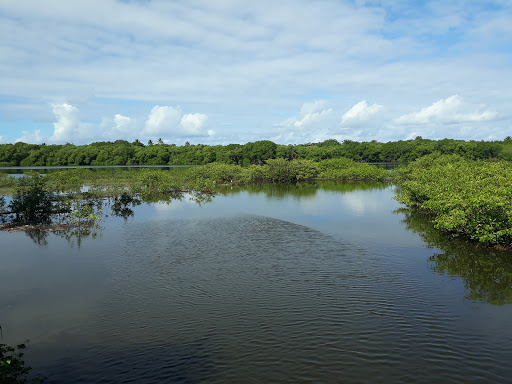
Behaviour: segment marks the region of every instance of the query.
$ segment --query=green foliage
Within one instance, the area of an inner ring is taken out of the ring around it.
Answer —
[[[316,163],[310,160],[294,160],[290,161],[280,158],[282,159],[268,159],[263,167],[265,173],[266,181],[275,182],[298,182],[312,179],[317,177],[318,173],[318,167]]]
[[[252,165],[248,167],[242,167],[238,165],[214,163],[189,169],[188,176],[196,185],[199,180],[212,180],[219,183],[232,182],[238,183],[281,182],[298,182],[317,179],[370,180],[384,180],[390,176],[384,169],[362,163],[358,163],[345,158],[324,160],[320,162],[304,159],[287,160],[283,158],[267,159],[264,165]]]
[[[24,354],[23,350],[26,348],[26,344],[20,344],[15,347],[10,346],[6,344],[0,344],[0,383],[5,384],[14,384],[45,383],[45,378],[41,375],[31,378],[29,375],[32,368],[25,365],[23,358]]]
[[[344,158],[337,159],[322,160],[319,164],[320,172],[318,176],[321,179],[353,180],[381,181],[389,178],[389,174],[385,169],[364,163],[357,163],[352,160]]]
[[[37,174],[32,174],[23,177],[19,182],[16,193],[9,205],[10,210],[15,214],[15,222],[21,224],[46,224],[50,222],[53,211],[52,193],[45,189],[46,185],[45,178]]]
[[[448,155],[432,154],[416,161],[404,167],[399,167],[395,174],[395,180],[400,188],[396,198],[400,202],[405,204],[433,214],[433,221],[436,228],[454,235],[461,235],[477,241],[483,245],[512,244],[512,168],[508,163],[496,161],[490,162],[469,160],[457,155]]]
[[[6,200],[4,196],[0,196],[0,213],[3,213],[6,207]]]
[[[288,160],[299,159],[317,161],[344,157],[363,162],[379,162],[412,161],[422,156],[436,152],[444,154],[457,154],[468,159],[482,159],[499,158],[512,161],[512,140],[490,142],[480,141],[468,141],[445,139],[436,141],[417,137],[413,140],[380,143],[376,141],[360,142],[345,140],[341,143],[332,139],[321,142],[295,145],[281,145],[265,140],[243,144],[235,144],[210,146],[201,144],[193,145],[189,143],[182,146],[168,145],[160,138],[155,145],[157,139],[149,141],[147,146],[137,140],[131,143],[124,140],[91,143],[87,145],[77,146],[69,144],[63,145],[41,145],[20,143],[12,144],[0,144],[0,166],[20,166],[103,165],[163,165],[167,164],[182,165],[202,165],[214,162],[247,166],[254,164],[261,165],[270,159],[283,158]]]
[[[227,164],[219,163],[212,163],[206,165],[190,168],[188,172],[188,176],[192,179],[204,179],[210,179],[214,181],[223,182],[227,182],[238,181],[242,173],[242,167],[238,165]]]
[[[6,189],[10,188],[14,186],[16,182],[15,179],[7,174],[0,174],[0,188],[2,189]]]

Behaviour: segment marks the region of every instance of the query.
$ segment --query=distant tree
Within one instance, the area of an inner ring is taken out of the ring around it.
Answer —
[[[153,145],[153,143],[151,139],[149,140],[148,141],[148,145],[151,146]]]
[[[164,143],[162,139],[163,138],[159,138],[158,141],[158,145],[163,145]]]
[[[341,144],[335,139],[329,139],[327,140],[326,140],[317,144],[319,146],[337,146]]]

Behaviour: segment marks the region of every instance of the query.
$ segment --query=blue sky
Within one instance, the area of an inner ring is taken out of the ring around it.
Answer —
[[[435,139],[500,140],[512,133],[512,2],[508,0],[483,1],[441,0],[431,1],[297,0],[269,1],[217,0],[165,1],[67,0],[1,0],[0,8],[0,143],[87,143],[106,140],[163,140],[169,143],[229,144],[267,139],[284,144],[322,141],[329,138],[388,141],[421,137]]]

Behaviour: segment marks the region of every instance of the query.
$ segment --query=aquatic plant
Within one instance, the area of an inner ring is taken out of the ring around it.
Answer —
[[[50,222],[53,210],[52,197],[52,193],[47,190],[45,179],[42,175],[32,174],[22,178],[19,182],[15,195],[9,205],[11,212],[15,214],[14,222],[21,224],[46,224]]]
[[[188,181],[194,184],[201,180],[212,180],[220,183],[227,182],[241,183],[245,184],[267,182],[298,182],[319,179],[360,180],[382,180],[389,178],[389,174],[383,169],[369,164],[359,163],[349,159],[334,159],[317,162],[310,160],[299,159],[289,160],[282,158],[268,159],[261,165],[251,165],[247,167],[242,167],[238,165],[216,163],[195,167],[188,172]]]
[[[399,167],[394,173],[395,181],[399,187],[396,200],[406,205],[432,214],[432,220],[436,228],[456,236],[465,236],[486,246],[499,245],[512,246],[512,166],[504,161],[479,161],[469,160],[456,155],[447,155],[433,154],[424,157],[406,166]]]

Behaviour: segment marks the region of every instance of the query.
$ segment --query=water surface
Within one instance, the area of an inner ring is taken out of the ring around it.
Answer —
[[[503,277],[489,272],[489,266],[468,274],[467,256],[493,258],[493,251],[482,251],[432,234],[423,218],[397,211],[400,207],[392,198],[395,188],[389,184],[326,183],[277,186],[269,185],[227,190],[201,206],[186,198],[179,201],[144,204],[134,208],[134,216],[125,220],[108,216],[96,238],[83,238],[80,245],[51,233],[42,247],[24,233],[0,233],[2,249],[0,275],[0,316],[5,342],[14,343],[30,338],[27,360],[37,371],[48,375],[50,383],[184,382],[239,383],[281,382],[408,383],[505,383],[512,377],[512,311],[507,261],[502,263]],[[485,282],[486,273],[502,285]]]

